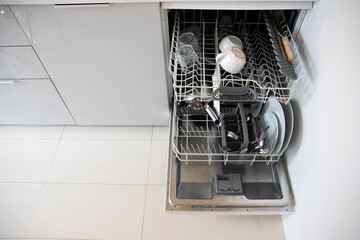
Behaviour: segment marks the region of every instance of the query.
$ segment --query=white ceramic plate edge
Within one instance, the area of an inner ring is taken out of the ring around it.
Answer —
[[[286,126],[285,133],[285,137],[284,142],[280,150],[281,155],[284,151],[285,151],[289,144],[293,133],[294,121],[294,116],[292,107],[290,103],[290,101],[287,105],[283,104],[281,104],[282,107],[284,111]]]
[[[270,97],[263,107],[262,111],[262,115],[268,112],[270,112],[274,114],[278,123],[278,131],[279,135],[274,149],[273,154],[277,154],[280,153],[284,140],[285,136],[286,125],[283,107],[281,105],[276,98],[272,97]]]

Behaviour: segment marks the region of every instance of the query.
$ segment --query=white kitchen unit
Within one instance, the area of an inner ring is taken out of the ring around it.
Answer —
[[[0,47],[0,109],[1,113],[0,118],[0,124],[73,124],[75,123],[61,98],[42,65],[36,54],[31,46],[8,46],[6,47]]]
[[[164,51],[159,3],[105,4],[106,5],[65,6],[44,5],[38,6],[11,6],[13,11],[63,99],[68,107],[77,124],[82,125],[166,125],[169,121],[169,106]]]
[[[19,46],[30,45],[26,37],[21,28],[8,6],[4,5],[0,5],[0,33],[1,31],[0,40],[0,46]]]
[[[50,79],[13,80],[0,80],[0,107],[1,111],[0,118],[0,123],[9,125],[16,124],[20,125],[21,124],[74,124],[73,120],[62,100],[53,85]]]

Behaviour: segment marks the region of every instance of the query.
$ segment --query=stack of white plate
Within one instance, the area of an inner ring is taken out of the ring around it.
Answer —
[[[260,131],[263,131],[268,126],[270,127],[266,130],[265,137],[267,140],[264,147],[269,149],[268,154],[282,154],[287,147],[290,141],[292,135],[294,123],[293,111],[290,103],[286,104],[280,104],[276,98],[270,98],[267,103],[265,103],[263,107],[260,115],[261,119],[259,125]]]

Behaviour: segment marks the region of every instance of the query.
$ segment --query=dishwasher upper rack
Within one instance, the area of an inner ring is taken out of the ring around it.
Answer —
[[[269,30],[260,11],[258,23],[242,21],[234,23],[231,27],[224,28],[217,22],[181,22],[180,14],[176,12],[173,30],[169,62],[169,71],[172,75],[175,100],[179,102],[189,99],[189,93],[200,101],[211,101],[211,94],[216,88],[220,86],[243,87],[248,86],[254,89],[258,96],[259,101],[266,102],[270,97],[274,97],[283,103],[287,103],[292,99],[299,80],[305,76],[303,65],[295,43],[284,17],[280,18],[279,24],[283,36],[289,37],[290,46],[294,56],[292,65],[296,74],[296,79],[291,79],[287,77],[280,71],[279,61],[269,35]],[[191,67],[189,72],[183,73],[178,63],[175,54],[178,44],[178,40],[181,30],[181,26],[190,26],[197,25],[202,29],[200,64]],[[215,58],[219,52],[218,47],[220,40],[225,36],[234,34],[238,36],[242,39],[247,60],[246,64],[242,71],[238,74],[231,74],[222,69],[220,65],[216,63]],[[213,27],[213,35],[205,30]]]
[[[197,22],[192,21],[182,22],[183,28],[190,27],[194,24],[200,28],[201,36],[199,42],[199,49],[197,53],[199,57],[199,61],[188,67],[185,73],[183,72],[176,58],[176,51],[179,46],[178,41],[180,34],[180,15],[177,11],[175,15],[174,27],[172,37],[169,61],[169,71],[172,76],[175,95],[175,101],[180,102],[194,97],[202,102],[211,101],[211,96],[213,89],[212,77],[216,68],[215,59],[215,36],[213,32],[206,32],[205,29],[209,29],[208,25],[215,26],[215,23]],[[214,27],[210,27],[212,30]]]
[[[256,162],[262,162],[268,164],[279,161],[282,154],[271,154],[249,153],[233,153],[235,152],[224,153],[222,149],[221,138],[221,131],[219,127],[214,124],[214,123],[206,113],[200,114],[196,114],[196,112],[189,114],[176,113],[180,109],[174,105],[172,128],[172,146],[173,152],[179,161],[188,162],[207,162],[210,164],[213,162],[222,162],[226,165],[228,163],[241,163],[252,164]]]

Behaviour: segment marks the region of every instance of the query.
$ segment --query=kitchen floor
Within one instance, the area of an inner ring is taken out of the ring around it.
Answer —
[[[168,127],[97,127],[59,126],[0,126],[0,239],[82,239],[99,239],[154,240],[215,239],[278,240],[285,239],[280,216],[231,216],[195,214],[164,213],[164,207],[168,147]]]

